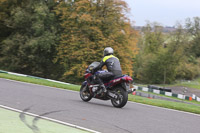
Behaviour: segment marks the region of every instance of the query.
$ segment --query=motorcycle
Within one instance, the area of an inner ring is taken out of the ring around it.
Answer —
[[[130,86],[133,80],[130,76],[126,75],[121,76],[113,79],[107,79],[103,80],[103,82],[107,90],[107,91],[105,94],[101,89],[99,84],[95,83],[95,75],[99,73],[105,72],[107,70],[100,70],[94,73],[92,73],[92,70],[100,64],[99,62],[92,62],[94,63],[90,64],[86,71],[84,75],[85,80],[82,84],[82,85],[80,89],[80,96],[83,101],[87,102],[94,98],[102,100],[111,100],[111,102],[114,107],[121,108],[125,106],[128,100],[128,93],[131,89],[130,90]]]

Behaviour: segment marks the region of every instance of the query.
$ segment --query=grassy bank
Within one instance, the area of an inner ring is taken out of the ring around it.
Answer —
[[[198,78],[194,80],[180,81],[176,81],[175,83],[171,84],[157,84],[157,86],[168,87],[173,87],[180,86],[189,88],[200,89],[200,78]],[[138,84],[136,85],[143,87],[145,87],[149,84]]]
[[[161,100],[155,99],[150,99],[142,97],[137,96],[129,95],[129,101],[132,101],[145,104],[156,106],[167,108],[179,110],[183,111],[190,112],[198,114],[200,114],[200,106],[198,106],[182,103],[173,102]],[[59,83],[55,83],[50,81],[48,81],[44,79],[37,79],[29,77],[26,77],[11,75],[3,73],[0,73],[0,78],[4,78],[9,79],[16,80],[24,82],[32,83],[42,85],[54,87],[66,89],[77,91],[79,91],[80,87],[80,85],[73,85],[71,84],[67,85]]]
[[[172,109],[183,111],[199,114],[200,114],[200,106],[199,106],[188,104],[176,102],[167,101],[163,100],[153,99],[146,98],[138,96],[129,95],[129,101],[132,101],[145,104],[156,106]]]
[[[200,78],[197,79],[192,81],[182,81],[181,83],[181,81],[174,85],[177,86],[182,86],[190,88],[200,89]]]
[[[161,86],[170,87],[177,86],[181,86],[189,88],[200,89],[200,78],[198,78],[194,80],[189,81],[191,80],[183,81],[177,81],[177,82],[173,84],[159,85]]]
[[[77,91],[79,91],[80,87],[79,85],[75,85],[71,84],[67,85],[65,84],[57,83],[45,80],[46,79],[40,79],[29,77],[27,77],[12,75],[4,73],[0,73],[0,78],[2,78],[14,80],[25,82],[37,84],[42,85],[53,87],[61,88],[66,89]]]
[[[196,101],[197,100],[192,100],[192,101],[180,99],[172,96],[167,96],[162,94],[158,94],[151,92],[146,92],[139,90],[137,90],[137,92],[141,92],[153,95],[164,97],[172,99],[177,100],[181,102],[185,102],[193,104],[199,104],[200,106],[200,102]]]

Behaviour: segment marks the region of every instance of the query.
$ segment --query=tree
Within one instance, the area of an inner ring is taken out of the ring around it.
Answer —
[[[169,37],[165,35],[161,32],[160,26],[154,25],[147,25],[147,27],[145,27],[144,34],[138,44],[141,49],[136,59],[136,66],[135,71],[138,79],[143,82],[146,83],[157,84],[164,83],[170,83],[174,81],[175,81],[177,73],[177,68],[179,65],[181,61],[184,56],[185,45],[187,44],[187,41],[185,41],[186,37],[185,37],[183,28],[180,25],[174,34],[173,32]],[[158,28],[159,26],[159,30],[153,30],[157,28]]]
[[[133,52],[136,48],[136,32],[131,28],[130,24],[124,16],[122,11],[126,10],[126,3],[122,1],[106,0],[108,1],[100,0],[95,1],[91,0],[78,0],[74,1],[68,1],[66,2],[62,1],[59,5],[55,11],[62,21],[61,26],[63,27],[64,31],[61,38],[62,38],[61,43],[58,48],[58,55],[57,60],[61,60],[65,68],[65,76],[68,81],[76,82],[82,79],[83,73],[89,64],[94,61],[100,61],[102,57],[103,53],[103,49],[108,46],[113,47],[115,51],[115,53],[119,58],[121,62],[124,73],[128,73],[132,76],[132,70],[133,58],[136,53]]]
[[[161,51],[160,53],[160,48],[162,48],[164,43],[164,36],[162,32],[162,26],[156,23],[147,23],[147,24],[142,30],[141,36],[138,43],[139,51],[138,55],[136,57],[136,63],[134,69],[136,77],[138,80],[146,83],[155,82],[159,82],[156,80],[160,78],[158,77],[153,78],[154,74],[155,76],[156,70],[158,73],[158,69],[156,68],[159,62],[158,58],[157,60],[158,55],[162,53]]]
[[[9,0],[11,1],[1,0],[0,1],[0,58],[2,55],[2,51],[1,53],[2,49],[2,41],[11,34],[11,30],[13,30],[5,24],[6,19],[8,18],[11,12],[11,7],[13,7],[16,3],[16,2]]]
[[[37,0],[30,0],[20,3],[20,5],[12,9],[10,15],[5,21],[6,26],[11,28],[12,32],[2,43],[2,56],[3,56],[0,60],[2,69],[13,71],[28,74],[44,77],[55,78],[59,77],[59,73],[63,73],[61,67],[53,62],[56,52],[56,45],[58,44],[59,40],[58,26],[57,21],[52,8],[52,2],[48,2]],[[61,71],[57,71],[58,68]]]
[[[188,32],[189,34],[190,32],[191,38],[191,46],[192,44],[190,51],[192,52],[190,52],[193,56],[198,57],[200,57],[200,18],[198,17],[194,17],[193,20],[193,22],[190,18],[186,19],[186,25],[185,23],[186,27],[186,28]]]
[[[144,49],[145,53],[157,53],[160,47],[163,47],[164,43],[164,36],[162,32],[163,28],[162,26],[156,23],[146,23],[148,24],[144,27],[143,27],[142,31],[144,34],[143,38],[144,38],[143,42],[140,43],[143,43],[144,46],[142,46],[146,49]]]
[[[184,54],[183,58],[184,58],[181,62],[178,68],[177,69],[177,78],[180,79],[184,79],[191,80],[199,76],[200,74],[200,49],[199,51],[200,47],[200,18],[198,17],[194,17],[193,19],[188,18],[185,22],[185,30],[184,30],[186,35],[184,41],[187,45],[185,47]]]

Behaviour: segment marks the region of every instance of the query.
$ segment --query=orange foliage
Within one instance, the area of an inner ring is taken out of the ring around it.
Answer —
[[[123,71],[124,74],[128,74],[132,76],[133,72],[133,59],[137,53],[137,49],[136,45],[137,41],[137,32],[132,29],[130,24],[122,12],[128,10],[125,2],[121,0],[115,1],[112,0],[110,1],[99,0],[95,3],[94,1],[92,4],[90,0],[78,0],[74,3],[60,3],[56,10],[56,15],[60,16],[61,24],[64,30],[62,37],[61,43],[58,48],[59,53],[57,58],[62,60],[66,67],[66,71],[65,76],[69,76],[72,75],[79,79],[82,78],[84,72],[87,66],[94,61],[100,61],[103,56],[103,49],[108,46],[113,47],[114,53],[120,60]]]

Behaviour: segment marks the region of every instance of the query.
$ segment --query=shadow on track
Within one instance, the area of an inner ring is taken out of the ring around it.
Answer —
[[[97,102],[96,100],[94,101],[90,100],[92,101],[86,102],[85,102],[81,100],[73,100],[73,102],[77,102],[82,104],[93,105],[96,107],[96,106],[105,107],[116,109],[120,109],[118,110],[122,109],[120,110],[126,109],[130,109],[126,106],[122,107],[124,108],[119,108],[113,107],[111,103],[110,102],[110,106],[107,102],[107,105],[105,102],[107,101],[102,101],[100,104],[99,99]]]

